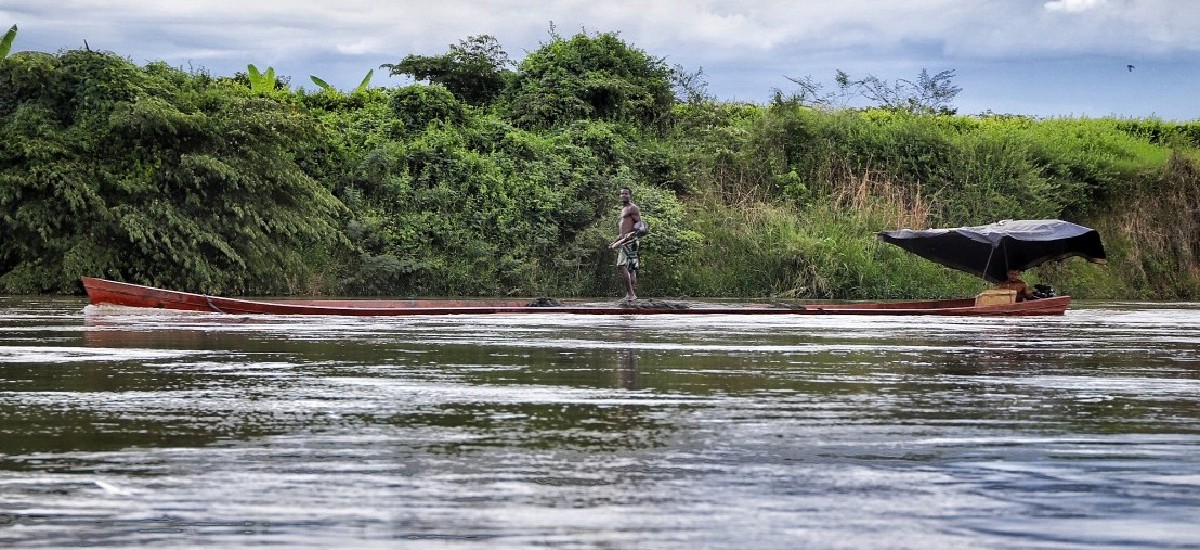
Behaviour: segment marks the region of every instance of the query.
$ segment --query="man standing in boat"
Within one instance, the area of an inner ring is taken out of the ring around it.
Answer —
[[[640,214],[640,209],[632,200],[632,190],[628,187],[621,187],[620,192],[620,198],[622,205],[618,237],[611,246],[620,246],[616,264],[626,288],[625,301],[630,302],[636,301],[636,281],[639,264],[639,257],[640,243],[638,238],[640,229],[644,226]]]

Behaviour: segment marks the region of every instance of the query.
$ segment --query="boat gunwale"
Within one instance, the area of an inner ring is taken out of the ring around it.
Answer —
[[[419,316],[489,314],[676,315],[884,315],[907,316],[931,315],[954,316],[1028,316],[1063,315],[1070,302],[1069,295],[1010,304],[976,305],[971,298],[900,302],[877,302],[789,305],[757,304],[736,306],[668,307],[641,306],[633,304],[582,303],[544,306],[536,305],[462,305],[465,301],[449,299],[453,305],[425,306],[379,306],[380,303],[419,302],[423,300],[362,300],[363,306],[339,306],[304,304],[302,300],[263,301],[205,295],[95,278],[83,277],[82,281],[93,305],[111,304],[145,308],[183,310],[233,314],[319,315],[342,316]],[[353,302],[357,300],[313,300],[327,302]]]

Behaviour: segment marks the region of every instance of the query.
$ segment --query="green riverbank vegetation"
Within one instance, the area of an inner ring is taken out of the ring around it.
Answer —
[[[621,292],[608,245],[616,230],[619,187],[630,186],[652,232],[645,238],[639,295],[656,296],[876,299],[968,296],[988,287],[983,281],[933,264],[876,239],[877,230],[987,224],[1001,219],[1060,218],[1097,228],[1105,241],[1110,263],[1102,267],[1074,259],[1034,269],[1025,278],[1083,298],[1197,299],[1200,289],[1200,122],[1113,118],[1037,118],[1002,114],[960,115],[953,111],[952,73],[924,74],[910,89],[871,77],[855,80],[839,72],[839,88],[874,100],[864,107],[837,106],[806,79],[762,104],[730,103],[706,95],[702,73],[676,68],[609,33],[554,34],[518,64],[489,36],[470,37],[433,56],[409,55],[381,68],[414,78],[417,84],[392,88],[369,87],[371,72],[354,91],[339,91],[313,75],[316,90],[293,89],[271,69],[224,77],[152,63],[140,67],[118,54],[85,50],[4,53],[0,61],[0,293],[80,293],[79,276],[94,276],[197,292],[232,295],[418,295],[619,296]]]

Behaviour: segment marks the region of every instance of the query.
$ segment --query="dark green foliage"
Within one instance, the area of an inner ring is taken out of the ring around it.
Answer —
[[[397,89],[392,96],[392,112],[411,132],[418,133],[434,122],[449,125],[462,125],[467,119],[467,108],[447,90],[440,86],[422,86],[418,85]]]
[[[624,163],[630,146],[606,124],[582,122],[554,135],[539,137],[494,118],[482,117],[465,126],[446,123],[428,124],[421,133],[405,139],[372,138],[379,145],[361,156],[343,193],[356,198],[346,201],[357,212],[347,234],[362,247],[360,266],[346,282],[354,293],[471,294],[533,293],[551,286],[570,285],[574,291],[595,286],[596,280],[573,277],[565,282],[556,272],[577,267],[594,256],[595,245],[579,248],[580,233],[594,224],[608,205],[615,204],[616,185],[610,179],[609,162]],[[395,97],[412,97],[411,89],[396,90]]]
[[[389,69],[391,75],[409,75],[416,79],[440,85],[451,91],[459,100],[474,105],[484,105],[493,101],[504,89],[508,80],[513,74],[510,68],[513,64],[494,36],[481,35],[467,38],[452,46],[446,54],[434,56],[407,55],[399,64],[385,64],[381,66]]]
[[[76,290],[81,275],[104,276],[207,292],[277,292],[295,289],[309,268],[303,260],[308,249],[332,246],[339,239],[334,225],[341,206],[319,184],[300,171],[293,160],[296,151],[315,135],[306,119],[295,114],[289,106],[251,96],[249,90],[218,84],[203,76],[190,76],[157,64],[141,69],[114,55],[73,50],[51,58],[37,56],[0,66],[0,81],[22,80],[21,71],[38,70],[40,86],[21,88],[7,99],[13,107],[0,126],[0,232],[8,236],[0,245],[0,286],[13,291],[58,292]]]
[[[552,127],[583,118],[620,122],[633,122],[651,128],[663,124],[674,102],[672,87],[672,71],[664,62],[626,44],[613,32],[592,36],[579,34],[567,40],[556,36],[548,43],[526,57],[512,83],[509,107],[513,121],[520,126],[534,128]]]

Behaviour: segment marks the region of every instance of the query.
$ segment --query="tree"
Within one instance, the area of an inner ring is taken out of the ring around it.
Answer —
[[[693,71],[687,70],[684,66],[677,64],[671,69],[671,81],[679,100],[694,104],[699,104],[713,101],[714,97],[708,92],[708,82],[705,77],[703,67]]]
[[[833,106],[837,100],[837,94],[824,91],[822,83],[816,82],[810,75],[800,78],[784,76],[799,87],[799,91],[786,95],[779,89],[773,90],[773,104],[778,105],[789,103],[804,105],[827,106]]]
[[[613,32],[591,36],[581,33],[567,40],[555,35],[552,40],[528,56],[521,64],[511,87],[510,108],[513,119],[519,125],[527,127],[552,127],[583,119],[597,119],[615,122],[633,122],[644,125],[662,124],[675,102],[672,84],[672,69],[663,61],[625,43]]]
[[[433,56],[408,55],[400,63],[381,65],[390,70],[390,75],[409,75],[416,79],[442,85],[462,101],[475,105],[485,105],[494,100],[503,90],[512,71],[508,69],[514,65],[496,39],[488,34],[471,37],[449,46],[450,50],[445,54]]]
[[[847,73],[838,70],[835,79],[840,89],[847,94],[855,94],[867,99],[884,108],[906,111],[915,114],[954,114],[956,110],[950,104],[962,89],[951,84],[955,71],[952,69],[930,76],[926,69],[922,69],[915,83],[906,79],[898,79],[893,85],[873,75],[857,80],[851,79]]]

